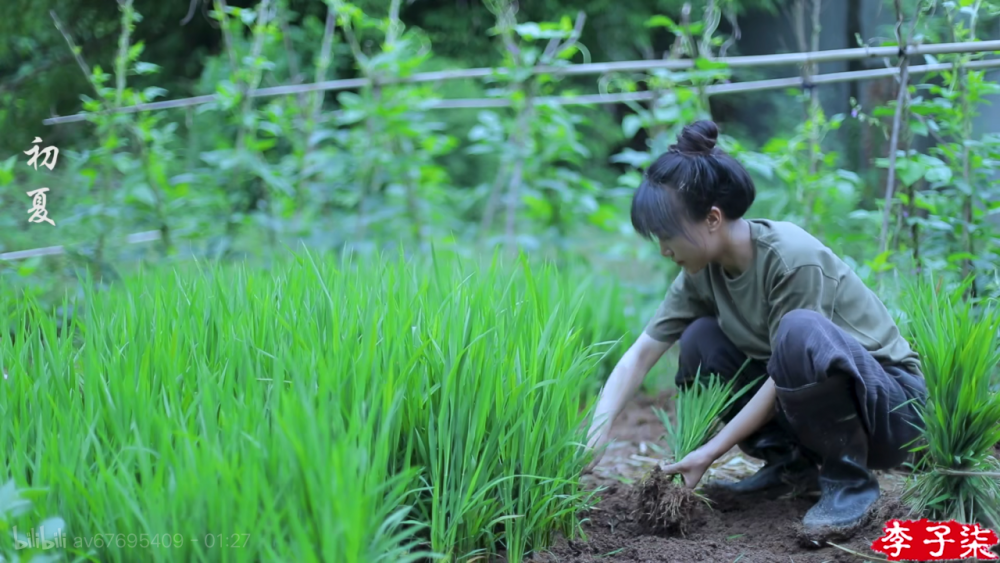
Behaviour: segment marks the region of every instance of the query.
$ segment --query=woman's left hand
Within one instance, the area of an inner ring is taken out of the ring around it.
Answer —
[[[686,456],[679,462],[662,467],[662,469],[667,475],[679,474],[683,476],[687,488],[694,489],[698,484],[703,476],[711,465],[716,459],[703,448],[699,448]]]
[[[689,454],[677,463],[662,467],[663,471],[669,474],[682,474],[687,487],[694,489],[713,462],[760,428],[772,418],[775,412],[776,396],[774,381],[769,377],[747,405],[706,444]]]

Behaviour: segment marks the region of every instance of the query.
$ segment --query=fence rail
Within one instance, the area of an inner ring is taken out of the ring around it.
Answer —
[[[651,100],[662,94],[655,91],[644,91],[613,94],[602,94],[573,96],[541,97],[535,99],[536,104],[577,105],[585,105],[614,104],[631,101],[646,101]],[[713,95],[741,93],[800,87],[807,85],[802,77],[793,77],[738,83],[709,85],[704,88],[706,94]],[[867,80],[897,76],[900,72],[899,67],[814,75],[808,82],[813,85],[820,85]],[[428,107],[433,109],[484,108],[508,107],[511,103],[508,99],[445,99],[429,103]],[[911,75],[942,71],[952,68],[952,64],[940,63],[929,65],[911,66],[908,71]],[[979,70],[1000,68],[1000,58],[969,62],[963,66],[967,69]]]
[[[881,47],[760,56],[736,57],[713,59],[733,67],[767,66],[816,62],[827,62],[893,56],[901,54],[897,47]],[[693,68],[695,62],[688,59],[585,64],[566,67],[537,67],[536,73],[550,72],[567,75],[596,74],[615,71]],[[659,94],[651,91],[638,92],[538,98],[535,102],[566,105],[593,105],[652,100]],[[807,85],[802,77],[795,77],[738,83],[711,85],[704,88],[707,95],[715,95],[801,87]],[[257,97],[285,95],[324,90],[341,90],[362,87],[370,83],[367,79],[346,79],[294,86],[282,86],[257,90],[252,96]],[[967,43],[950,43],[910,47],[905,53],[910,56],[939,54],[1000,52],[1000,40]],[[810,78],[812,86],[882,78],[899,75],[899,67],[885,68],[817,75]],[[421,73],[395,82],[428,82],[453,79],[486,77],[501,71],[495,69],[468,69],[464,70]],[[131,106],[116,111],[130,113],[190,106],[213,102],[217,96],[208,95],[191,98]],[[443,99],[430,104],[430,108],[447,109],[504,107],[511,103],[505,99]],[[9,261],[64,254],[64,245],[0,253],[0,260]],[[126,235],[124,244],[134,244],[159,240],[161,232],[153,230]],[[909,67],[910,75],[948,70],[952,64],[941,63]],[[964,67],[977,70],[1000,68],[1000,58],[967,62]],[[69,116],[54,117],[43,121],[47,125],[87,120],[87,113]]]
[[[60,255],[65,253],[65,247],[61,245],[52,246],[5,253],[0,253],[0,260],[12,261],[44,256]],[[160,240],[162,234],[157,230],[132,233],[125,237],[125,244],[134,244],[153,241]]]
[[[1000,40],[916,45],[901,49],[897,47],[869,47],[783,54],[713,58],[709,60],[735,68],[739,68],[832,62],[897,56],[903,54],[910,56],[974,53],[1000,53]],[[662,69],[679,70],[695,68],[696,61],[688,59],[649,60],[578,64],[563,66],[539,66],[531,70],[535,74],[551,74],[567,76],[601,74],[610,72],[647,71]],[[370,85],[372,81],[366,78],[352,78],[297,85],[289,85],[257,89],[249,94],[253,98],[300,94],[318,91],[334,91],[354,89]],[[435,82],[447,80],[481,78],[506,74],[507,70],[496,68],[467,69],[419,73],[406,77],[387,77],[378,81],[382,84]],[[206,104],[217,100],[217,95],[211,94],[188,98],[128,106],[107,111],[107,113],[132,113],[170,109]],[[43,124],[51,125],[85,121],[90,113],[79,113],[74,115],[53,117],[43,120]],[[453,106],[441,105],[440,107],[502,107],[498,106]]]

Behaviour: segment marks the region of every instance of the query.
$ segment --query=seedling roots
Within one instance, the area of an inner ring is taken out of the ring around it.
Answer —
[[[696,508],[701,499],[694,491],[683,486],[674,475],[666,475],[658,465],[639,482],[633,490],[634,515],[638,524],[652,533],[659,535],[685,535]]]

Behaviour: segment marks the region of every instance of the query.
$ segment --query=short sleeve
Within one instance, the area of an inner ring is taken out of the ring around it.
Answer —
[[[698,293],[693,282],[686,273],[681,272],[671,285],[664,299],[645,328],[645,334],[657,341],[672,344],[678,340],[685,329],[696,319],[714,314],[713,308]]]
[[[772,349],[776,346],[775,337],[781,319],[789,312],[802,309],[816,312],[832,320],[838,287],[837,280],[827,277],[820,266],[809,265],[796,268],[778,276],[768,295],[769,309],[769,333]]]

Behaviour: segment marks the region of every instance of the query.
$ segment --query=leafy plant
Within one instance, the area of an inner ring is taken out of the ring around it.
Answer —
[[[82,83],[87,121],[60,130],[81,132],[86,141],[64,149],[59,169],[43,180],[53,186],[52,215],[60,219],[58,230],[28,225],[14,213],[1,217],[3,252],[63,244],[63,256],[0,265],[4,295],[34,294],[51,304],[78,292],[76,272],[85,265],[103,284],[115,280],[128,263],[221,255],[268,259],[302,243],[318,249],[398,246],[425,251],[429,243],[458,242],[489,251],[499,235],[535,252],[655,260],[656,245],[638,245],[628,226],[628,202],[648,163],[673,141],[683,124],[712,115],[705,88],[749,75],[713,60],[736,47],[737,33],[720,33],[749,3],[715,0],[685,9],[681,1],[636,10],[627,19],[648,59],[659,58],[646,36],[651,33],[675,39],[666,57],[695,61],[692,69],[608,74],[595,81],[561,69],[614,42],[592,40],[593,28],[608,29],[595,12],[563,13],[554,1],[532,6],[497,0],[472,9],[490,29],[475,44],[491,42],[501,48],[473,55],[500,70],[483,80],[407,83],[398,80],[421,70],[449,72],[469,59],[444,58],[437,47],[450,42],[419,17],[424,9],[410,3],[330,0],[322,9],[303,9],[289,0],[267,0],[240,7],[213,0],[203,13],[221,33],[219,54],[207,57],[191,93],[215,98],[197,106],[119,114],[95,112],[186,95],[158,43],[144,43],[140,14],[124,0],[100,17],[116,16],[120,23],[101,33],[120,34],[114,57],[95,46],[65,2],[56,7],[69,26],[45,24]],[[912,251],[917,266],[992,269],[996,238],[990,217],[996,212],[990,176],[1000,161],[998,137],[966,135],[979,107],[997,86],[961,65],[979,55],[940,56],[956,66],[914,88],[907,129],[938,144],[921,154],[904,146],[899,163],[901,212],[894,223],[892,253],[872,255],[873,186],[864,170],[844,170],[835,146],[846,119],[822,114],[811,89],[808,112],[796,127],[784,127],[800,112],[788,112],[772,139],[757,143],[716,110],[725,132],[719,142],[758,177],[758,199],[750,215],[801,222],[854,265],[862,276],[903,266],[904,251]],[[975,40],[996,2],[941,3],[923,19],[936,40]],[[0,161],[0,200],[14,210],[41,177],[15,156]],[[569,98],[595,89],[604,92],[650,94],[651,100],[629,103],[624,115],[595,108],[545,102],[549,98]],[[252,97],[261,88],[359,77],[372,79],[355,90]],[[490,105],[512,108],[468,112],[450,98],[487,97]],[[153,245],[125,245],[120,238],[137,231],[156,231]],[[983,274],[979,290],[996,292]],[[32,39],[19,43],[18,52],[29,53]],[[580,7],[592,11],[603,3],[595,0]],[[880,119],[893,108],[875,108]],[[606,127],[620,119],[617,132]]]
[[[710,375],[707,382],[702,380],[700,367],[692,383],[679,390],[675,398],[676,422],[672,422],[668,413],[658,408],[652,408],[667,430],[666,438],[675,461],[679,461],[702,445],[719,429],[722,417],[734,401],[751,389],[756,382],[751,382],[734,394],[735,377],[724,383],[717,374]],[[666,475],[658,464],[652,471],[643,477],[632,491],[633,501],[637,506],[635,514],[640,525],[661,533],[679,532],[684,535],[694,508],[699,502],[710,504],[710,500],[699,492],[676,485],[681,478],[680,474]]]
[[[1000,167],[1000,152],[993,134],[977,135],[974,126],[981,105],[987,102],[987,96],[1000,92],[998,85],[986,79],[986,71],[967,68],[966,64],[983,57],[980,52],[925,57],[928,64],[951,63],[950,69],[925,75],[921,84],[907,85],[900,137],[905,142],[895,153],[895,169],[900,188],[887,205],[886,219],[895,208],[890,233],[885,233],[893,247],[876,257],[882,271],[899,266],[937,270],[951,268],[960,271],[963,277],[980,271],[970,288],[972,294],[981,294],[989,280],[984,273],[995,269],[998,259],[994,251],[996,235],[990,216],[996,213],[997,188],[991,178]],[[952,42],[976,42],[981,23],[997,10],[996,3],[988,0],[920,2],[914,18],[920,18],[922,30],[934,40]],[[874,117],[892,120],[897,110],[895,102],[871,110]],[[909,146],[920,137],[931,144],[924,154]],[[877,167],[889,168],[890,158],[876,159]]]
[[[747,384],[734,394],[736,379],[732,378],[724,383],[718,374],[710,374],[706,380],[702,380],[700,367],[693,382],[689,385],[678,390],[675,401],[675,421],[671,421],[669,413],[656,407],[652,408],[667,431],[666,438],[674,459],[679,461],[705,443],[721,428],[722,422],[721,418],[732,405],[737,400],[751,389],[756,381]]]
[[[542,102],[539,97],[558,94],[563,81],[552,69],[566,67],[575,55],[587,49],[578,43],[585,21],[584,13],[578,13],[575,22],[565,15],[559,21],[517,22],[518,3],[507,0],[491,0],[485,3],[497,20],[490,34],[498,37],[503,50],[503,70],[490,77],[488,95],[504,102],[513,110],[506,115],[491,111],[479,112],[479,123],[470,130],[468,152],[497,162],[497,173],[491,181],[475,188],[483,200],[479,233],[485,241],[493,242],[492,227],[503,203],[504,238],[508,248],[524,245],[537,250],[545,241],[562,245],[573,232],[573,223],[582,222],[603,226],[611,210],[597,201],[602,185],[580,172],[591,156],[580,130],[587,122],[584,116],[561,104]],[[523,225],[536,225],[537,232],[524,233]]]
[[[971,283],[970,279],[952,288],[935,287],[928,279],[909,286],[908,325],[917,352],[921,354],[928,395],[926,403],[921,410],[921,419],[925,428],[924,439],[912,449],[918,454],[917,471],[903,497],[918,510],[928,512],[935,518],[981,523],[994,528],[1000,523],[1000,463],[991,455],[993,448],[1000,440],[1000,395],[995,386],[1000,353],[1000,309],[991,298],[977,303],[962,298]]]

